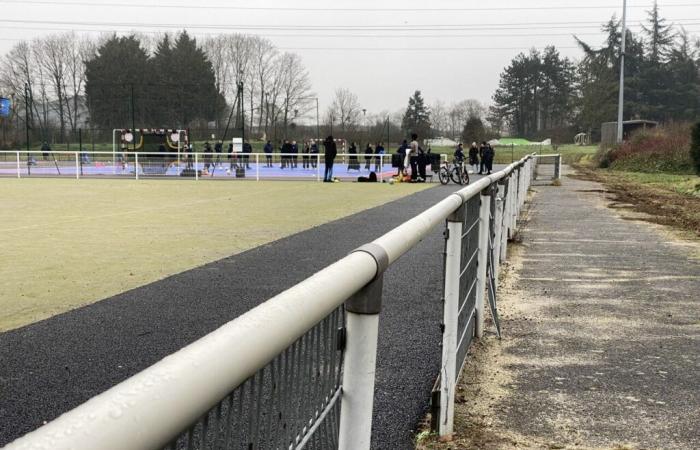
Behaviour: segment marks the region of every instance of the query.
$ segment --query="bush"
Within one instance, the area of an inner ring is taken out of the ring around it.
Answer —
[[[700,122],[697,122],[692,129],[690,154],[695,166],[695,170],[696,174],[700,175]]]
[[[690,157],[691,138],[691,126],[687,124],[669,124],[654,129],[642,130],[632,135],[629,140],[618,146],[606,151],[599,151],[597,158],[600,167],[609,167],[614,169],[641,172],[693,173],[693,162]]]

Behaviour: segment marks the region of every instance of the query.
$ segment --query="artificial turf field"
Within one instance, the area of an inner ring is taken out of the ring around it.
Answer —
[[[180,180],[133,180],[3,179],[0,213],[2,236],[0,267],[0,332],[16,328],[237,253],[289,235],[399,198],[429,187],[425,184],[378,184],[295,182],[196,182]],[[294,261],[280,261],[278,271]]]

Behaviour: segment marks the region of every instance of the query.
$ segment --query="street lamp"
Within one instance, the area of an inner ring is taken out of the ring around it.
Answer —
[[[366,109],[364,108],[362,109],[363,115],[363,123],[365,128],[366,136],[366,141],[369,141],[368,130],[366,118]]]

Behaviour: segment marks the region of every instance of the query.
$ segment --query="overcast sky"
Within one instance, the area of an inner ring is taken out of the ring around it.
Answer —
[[[310,72],[314,90],[319,96],[322,110],[328,104],[336,88],[345,87],[356,93],[362,105],[373,112],[403,108],[414,90],[421,89],[429,104],[439,99],[448,103],[468,98],[489,102],[503,68],[519,52],[552,44],[557,46],[565,56],[580,58],[572,34],[576,34],[593,44],[601,44],[600,24],[622,11],[622,0],[545,0],[521,1],[383,0],[327,1],[293,0],[244,1],[206,0],[191,1],[175,0],[99,0],[42,0],[14,1],[0,0],[0,54],[6,53],[16,41],[65,30],[94,34],[107,31],[127,32],[131,30],[149,33],[186,28],[192,35],[239,31],[268,37],[281,49],[293,51],[301,55]],[[662,16],[700,36],[700,0],[660,0]],[[633,30],[640,30],[639,23],[645,16],[653,0],[628,1],[628,20]]]

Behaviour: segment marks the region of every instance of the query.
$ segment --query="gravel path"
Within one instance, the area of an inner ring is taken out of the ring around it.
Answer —
[[[0,446],[5,444],[76,406],[211,331],[345,255],[356,247],[377,237],[445,197],[455,186],[438,186],[367,211],[296,234],[272,243],[165,279],[76,310],[0,335]],[[381,316],[373,441],[374,449],[412,449],[412,433],[428,406],[431,386],[438,371],[441,311],[442,231],[439,226],[429,237],[389,269],[385,277],[384,308]]]

